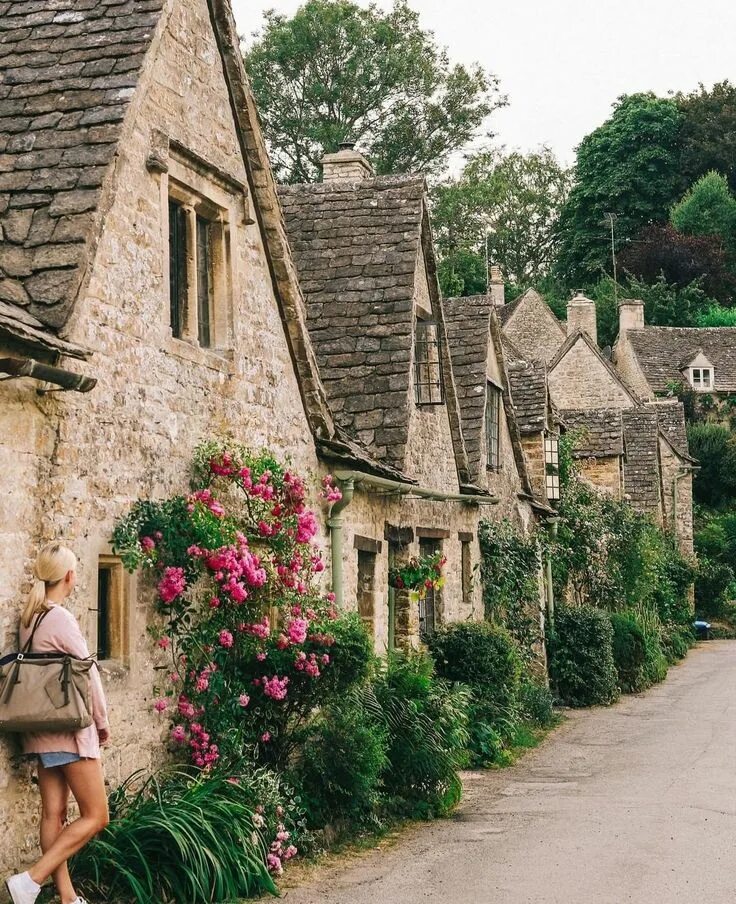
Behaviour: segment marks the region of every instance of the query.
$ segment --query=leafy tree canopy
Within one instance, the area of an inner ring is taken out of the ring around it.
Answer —
[[[736,435],[725,425],[714,423],[698,423],[688,426],[688,438],[690,453],[700,462],[700,470],[697,474],[693,484],[693,494],[696,501],[704,505],[711,506],[732,505],[736,499]]]
[[[730,189],[726,177],[712,170],[699,179],[688,191],[679,203],[673,207],[671,214],[671,222],[683,234],[694,236],[718,236],[727,250],[732,253],[736,253],[736,199]]]
[[[736,327],[736,308],[726,308],[719,305],[714,305],[702,312],[697,316],[695,325],[699,327]]]
[[[490,113],[507,102],[498,92],[498,80],[477,65],[452,64],[431,33],[420,28],[418,14],[403,0],[396,0],[392,10],[384,13],[374,3],[364,9],[349,0],[308,0],[291,19],[272,10],[265,13],[265,24],[245,58],[278,179],[293,182],[316,180],[323,154],[337,151],[342,142],[358,142],[366,151],[378,173],[421,171],[434,175],[442,171],[449,156],[474,138]]]
[[[678,106],[684,117],[680,140],[681,149],[680,160],[680,170],[683,180],[682,191],[695,182],[701,175],[712,170],[718,171],[726,176],[732,190],[736,191],[736,87],[728,81],[715,84],[710,91],[701,84],[697,90],[687,94],[678,93],[675,97]]]
[[[617,238],[619,244],[634,236],[648,223],[664,221],[680,186],[679,163],[679,134],[683,117],[674,99],[663,99],[649,93],[621,97],[608,120],[584,139],[578,149],[574,186],[562,210],[558,225],[561,246],[556,269],[561,280],[571,288],[589,284],[608,271],[610,264],[610,228],[606,214],[615,213]]]
[[[479,291],[485,291],[485,260],[499,265],[506,278],[522,289],[534,284],[549,272],[554,253],[553,226],[569,189],[569,173],[563,169],[549,149],[544,148],[528,154],[487,149],[470,157],[461,175],[438,186],[434,193],[433,216],[439,251],[448,271],[462,275],[463,287],[459,294],[472,294],[478,282],[469,275],[482,269],[484,283]]]

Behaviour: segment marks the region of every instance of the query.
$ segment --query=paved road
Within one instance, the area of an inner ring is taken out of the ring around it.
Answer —
[[[466,800],[453,818],[417,828],[393,847],[369,853],[347,867],[330,868],[284,894],[285,904],[625,904],[736,904],[736,642],[720,641],[698,647],[661,685],[639,697],[628,697],[612,708],[575,713],[545,744],[508,770],[469,776]]]

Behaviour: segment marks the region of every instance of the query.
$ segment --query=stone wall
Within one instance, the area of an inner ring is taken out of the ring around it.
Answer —
[[[552,401],[558,409],[580,409],[625,408],[634,407],[632,399],[584,340],[580,338],[549,373],[549,390]]]
[[[205,0],[181,0],[173,6],[155,58],[147,59],[114,175],[114,200],[99,244],[86,296],[78,302],[69,338],[95,350],[90,363],[69,362],[68,367],[98,378],[98,385],[89,395],[61,394],[39,398],[29,381],[0,385],[0,459],[4,489],[2,565],[5,578],[0,614],[5,649],[12,645],[20,602],[35,551],[44,539],[63,538],[79,556],[79,584],[70,605],[94,648],[97,557],[107,551],[112,526],[135,499],[151,495],[160,497],[186,490],[191,451],[202,438],[228,433],[255,448],[265,445],[292,459],[297,470],[315,472],[318,466],[257,226],[244,224],[242,216],[232,223],[230,243],[232,300],[230,340],[217,352],[172,339],[168,327],[168,274],[165,267],[167,240],[162,224],[166,177],[146,170],[152,128],[160,130],[240,183],[246,181],[220,62]],[[130,660],[103,670],[111,713],[112,743],[104,758],[106,777],[114,783],[138,768],[149,768],[161,755],[160,737],[167,722],[150,711],[154,663],[145,630],[151,618],[150,593],[129,581]],[[29,766],[10,765],[16,746],[4,738],[0,743],[0,821],[15,831],[0,847],[0,870],[7,871],[36,856],[38,801],[29,784]]]
[[[692,471],[683,467],[681,461],[666,441],[660,436],[659,441],[659,453],[662,482],[661,494],[664,512],[664,524],[666,529],[674,531],[680,550],[687,555],[692,555],[694,550],[693,539]]]
[[[527,360],[548,363],[553,359],[566,339],[566,332],[542,297],[534,291],[529,291],[524,300],[504,324],[503,332],[524,355]]]
[[[622,477],[621,456],[609,456],[611,457],[589,458],[580,459],[576,463],[579,469],[581,477],[597,488],[612,495],[617,499],[621,498],[622,488]]]
[[[544,456],[544,437],[542,433],[535,434],[522,434],[521,439],[522,447],[527,465],[527,469],[534,492],[542,499],[546,499],[546,470]]]
[[[651,400],[655,397],[637,361],[631,344],[626,341],[626,332],[620,334],[613,348],[612,355],[612,360],[617,370],[626,382],[638,395],[643,400]]]

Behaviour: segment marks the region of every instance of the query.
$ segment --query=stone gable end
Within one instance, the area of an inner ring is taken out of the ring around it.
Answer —
[[[537,292],[528,292],[504,324],[503,332],[524,355],[527,360],[548,363],[555,357],[566,338],[564,329],[542,297]]]
[[[553,404],[560,409],[571,409],[628,408],[634,405],[632,398],[615,377],[582,338],[576,342],[549,372],[549,390]]]

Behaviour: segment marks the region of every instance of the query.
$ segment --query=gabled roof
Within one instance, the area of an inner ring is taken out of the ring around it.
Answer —
[[[647,326],[642,329],[626,331],[626,339],[630,344],[645,377],[654,392],[666,392],[672,384],[682,383],[683,377],[682,370],[690,364],[701,351],[714,367],[714,380],[715,392],[736,392],[736,327],[712,327],[708,328]]]
[[[489,296],[479,295],[467,297],[443,299],[443,308],[454,377],[461,415],[463,435],[470,468],[474,479],[479,480],[481,468],[481,451],[486,398],[486,389],[490,339],[490,316],[492,305]]]
[[[468,483],[467,459],[460,430],[460,416],[445,338],[426,202],[426,183],[422,176],[390,176],[360,180],[283,186],[279,189],[287,230],[307,304],[307,323],[331,409],[339,426],[369,448],[375,458],[403,470],[408,440],[413,375],[411,370],[417,267],[421,260],[426,267],[433,313],[439,324],[445,394],[460,484]]]
[[[559,412],[568,432],[575,432],[575,443],[572,455],[577,459],[621,456],[624,452],[624,432],[621,409],[613,408],[603,408],[599,409],[567,409]]]
[[[649,407],[654,408],[657,412],[659,428],[661,433],[679,455],[689,461],[694,461],[689,454],[689,446],[687,436],[685,416],[683,403],[677,400],[665,399],[650,403]]]
[[[56,0],[52,2],[3,2],[0,29],[0,221],[0,300],[28,311],[45,327],[57,330],[66,323],[96,246],[98,213],[106,206],[103,189],[108,168],[115,158],[123,121],[133,97],[144,57],[152,42],[164,0],[129,0],[113,3],[103,0]]]
[[[517,424],[521,433],[538,433],[546,429],[549,402],[546,367],[542,364],[537,364],[516,360],[508,364],[508,372],[512,401],[516,415]]]
[[[655,515],[659,513],[660,493],[659,443],[659,423],[656,409],[651,405],[642,405],[637,408],[626,408],[621,413],[624,425],[624,444],[626,456],[624,462],[624,491],[637,511]]]
[[[599,348],[586,332],[578,329],[569,335],[547,367],[551,373],[577,342],[584,342],[600,362],[612,378],[629,397],[634,404],[640,404],[640,400],[634,391],[626,382],[608,359],[604,356]],[[581,374],[580,378],[584,381],[585,375]]]

